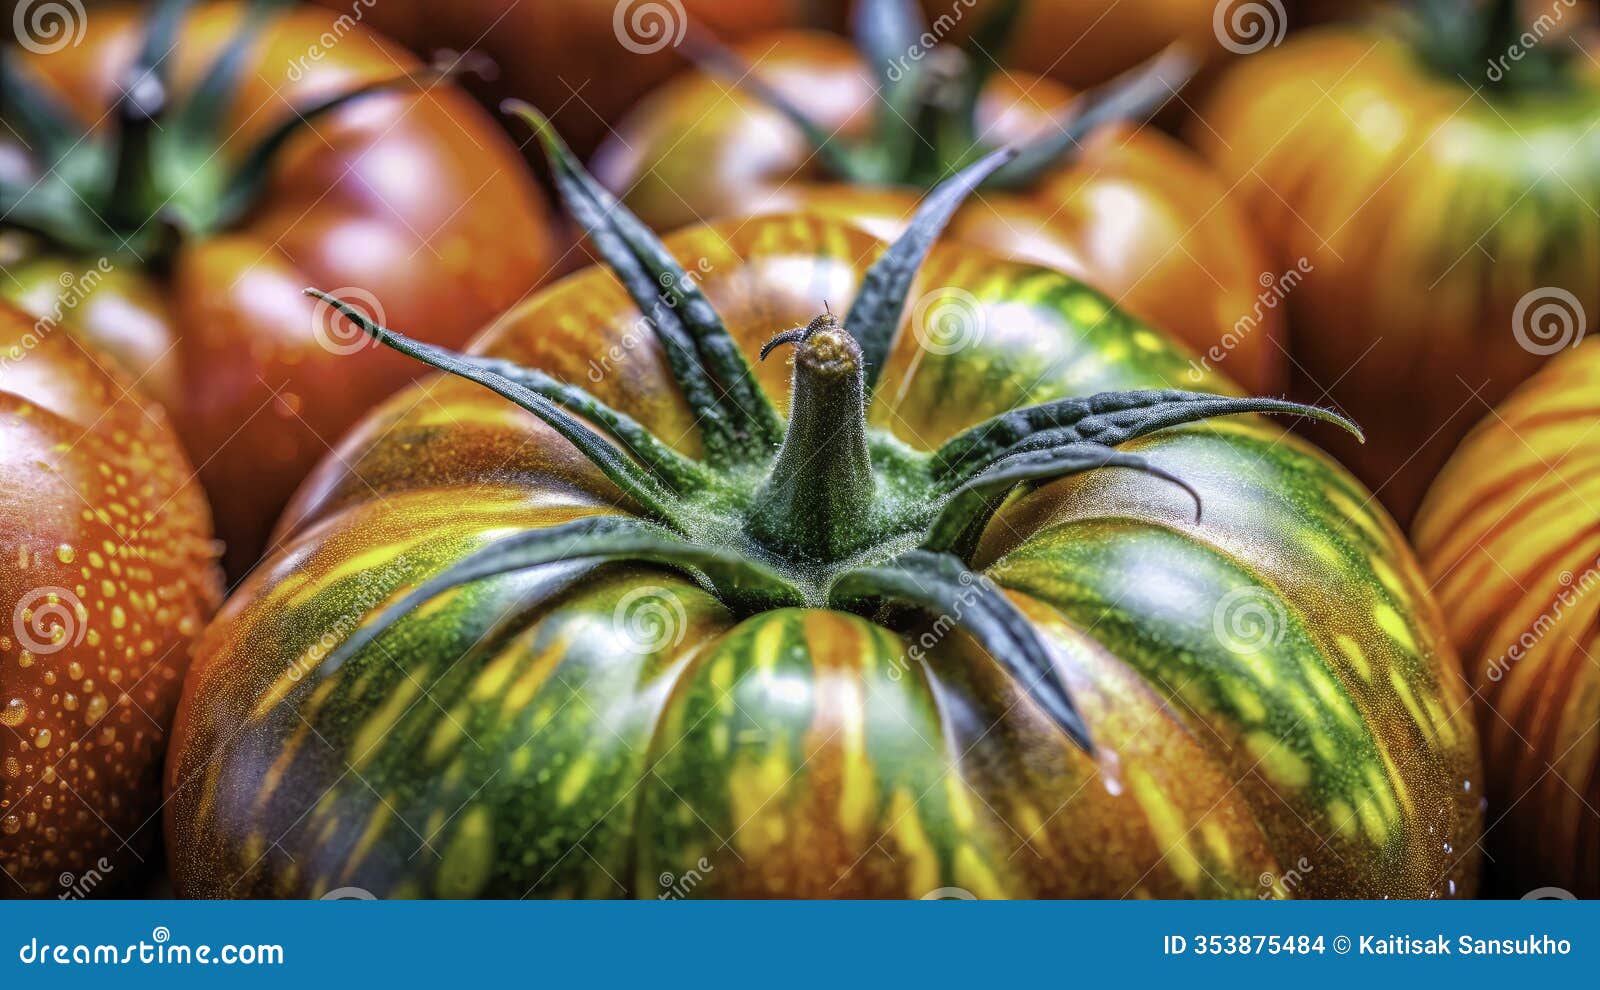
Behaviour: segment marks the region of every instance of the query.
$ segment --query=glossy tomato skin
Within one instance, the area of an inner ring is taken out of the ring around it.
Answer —
[[[898,633],[858,615],[823,609],[780,609],[738,619],[691,581],[654,568],[566,566],[475,583],[417,612],[335,672],[319,661],[393,596],[499,534],[628,509],[592,466],[539,422],[469,382],[434,378],[386,402],[307,483],[284,518],[285,549],[247,581],[209,629],[186,690],[168,773],[169,848],[180,894],[309,896],[352,885],[386,896],[719,896],[916,897],[955,887],[980,896],[1461,895],[1473,890],[1479,770],[1456,663],[1401,538],[1349,478],[1309,446],[1251,418],[1141,440],[1139,451],[1201,489],[1204,524],[1181,492],[1111,470],[1041,487],[993,523],[975,561],[1049,638],[1102,752],[1096,760],[1074,747],[972,641],[925,625]],[[998,411],[1067,394],[1180,383],[1189,366],[1183,353],[1065,276],[954,245],[936,247],[911,294],[946,285],[971,293],[987,331],[961,349],[923,348],[913,327],[902,326],[869,414],[872,422],[920,450]],[[747,353],[823,307],[846,308],[880,245],[852,225],[806,216],[731,222],[669,238]],[[694,420],[632,305],[609,274],[587,270],[532,297],[474,346],[584,386],[696,455]],[[1268,618],[1258,649],[1233,637],[1241,601]],[[754,366],[781,409],[788,370],[774,360]]]
[[[158,856],[161,758],[194,642],[221,597],[208,509],[176,437],[160,408],[139,395],[108,355],[85,348],[66,333],[0,303],[0,609],[0,799],[0,896],[73,897],[136,890]]]
[[[641,96],[688,65],[678,48],[690,23],[729,41],[818,19],[837,22],[843,2],[806,0],[680,0],[671,4],[637,0],[427,0],[385,0],[356,5],[363,23],[426,58],[441,48],[479,51],[491,57],[500,69],[492,79],[472,86],[491,108],[507,97],[529,101],[549,116],[572,147],[585,154],[606,137],[612,124]],[[352,12],[349,0],[314,0],[342,15]]]
[[[1592,328],[1600,310],[1600,227],[1590,206],[1600,194],[1600,146],[1590,128],[1600,107],[1600,85],[1580,75],[1571,93],[1503,99],[1487,88],[1478,92],[1431,72],[1405,43],[1383,30],[1353,26],[1306,31],[1267,53],[1237,62],[1204,106],[1191,136],[1234,188],[1279,266],[1305,263],[1310,272],[1287,298],[1299,395],[1337,404],[1371,431],[1365,447],[1338,440],[1331,449],[1377,492],[1397,518],[1408,521],[1428,484],[1471,425],[1554,352]]]
[[[393,354],[352,356],[364,339],[300,294],[308,284],[381,305],[385,319],[410,323],[431,340],[458,343],[542,278],[553,255],[548,215],[516,151],[466,95],[443,86],[422,96],[401,85],[396,93],[370,96],[317,121],[287,144],[258,206],[231,229],[185,238],[161,272],[147,270],[134,258],[110,258],[111,271],[85,278],[103,259],[69,258],[12,244],[4,292],[40,316],[52,311],[52,290],[66,300],[64,320],[85,338],[126,360],[131,374],[169,409],[213,502],[230,573],[238,575],[254,560],[292,489],[352,421],[415,374],[414,366]],[[224,155],[240,155],[295,106],[415,67],[416,61],[357,25],[342,31],[334,47],[318,43],[333,20],[326,12],[296,7],[261,32],[227,123]],[[103,120],[144,29],[141,11],[114,7],[94,10],[81,43],[46,56],[22,54],[85,124]],[[240,28],[246,3],[199,5],[188,14],[175,50],[177,90],[189,88]]]
[[[1600,745],[1594,729],[1600,717],[1600,674],[1592,659],[1600,568],[1595,533],[1600,450],[1594,438],[1596,386],[1600,386],[1600,349],[1587,344],[1552,360],[1468,435],[1429,491],[1413,527],[1416,546],[1476,694],[1487,775],[1488,815],[1498,823],[1486,838],[1496,895],[1518,897],[1543,887],[1559,887],[1586,899],[1600,896],[1600,777]]]
[[[1273,277],[1246,218],[1228,201],[1225,188],[1193,154],[1154,129],[1115,126],[1099,129],[1071,161],[1016,192],[983,191],[959,212],[946,235],[1022,261],[1057,267],[1105,291],[1121,306],[1167,330],[1201,354],[1220,348],[1208,363],[1220,367],[1253,394],[1273,393],[1285,385],[1282,314],[1262,281]],[[878,237],[893,237],[910,217],[919,192],[907,188],[842,187],[824,175],[819,158],[785,119],[721,80],[694,71],[665,84],[624,120],[593,162],[596,176],[657,230],[721,218],[803,210],[857,221]],[[761,36],[740,47],[744,57],[827,133],[859,137],[871,123],[875,85],[849,42],[821,33],[793,32]],[[978,133],[989,144],[1021,143],[1048,130],[1073,93],[1049,80],[1002,72],[989,84],[978,106]]]

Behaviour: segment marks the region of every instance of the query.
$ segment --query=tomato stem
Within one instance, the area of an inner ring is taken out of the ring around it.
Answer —
[[[795,351],[790,414],[787,431],[770,473],[757,492],[747,525],[750,536],[779,556],[805,563],[831,563],[854,550],[871,512],[877,490],[867,440],[862,349],[831,314],[817,317],[801,332],[790,331],[774,339],[774,343],[793,343]]]

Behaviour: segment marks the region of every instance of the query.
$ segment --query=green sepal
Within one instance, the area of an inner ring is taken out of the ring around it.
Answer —
[[[66,105],[49,86],[32,77],[8,51],[0,51],[0,107],[8,124],[15,128],[47,168],[57,165],[85,140],[85,132]]]
[[[803,605],[800,594],[775,574],[735,553],[692,546],[664,527],[631,517],[602,516],[579,519],[552,527],[526,531],[491,542],[413,588],[360,627],[329,654],[317,670],[325,677],[381,636],[403,616],[451,590],[481,580],[557,563],[632,561],[670,567],[691,576],[735,612]]]
[[[923,199],[903,234],[891,244],[866,273],[854,302],[843,325],[862,347],[865,388],[869,396],[882,370],[902,314],[910,287],[925,257],[953,215],[971,193],[994,172],[1015,157],[1015,150],[1001,147],[939,184]]]
[[[1092,755],[1095,749],[1088,730],[1057,669],[1051,651],[1036,628],[998,587],[951,555],[913,549],[882,565],[846,572],[834,585],[829,598],[837,605],[847,607],[886,601],[913,606],[934,613],[969,634],[1022,688],[1080,749]]]
[[[935,453],[929,466],[936,478],[967,478],[999,458],[1016,451],[1086,442],[1115,446],[1165,428],[1227,415],[1265,413],[1300,415],[1336,424],[1363,440],[1361,429],[1347,418],[1329,410],[1285,400],[1262,397],[1235,397],[1179,390],[1132,390],[1098,393],[1087,397],[1062,399],[1002,413],[950,439]]]
[[[214,230],[225,227],[243,217],[259,198],[270,176],[277,157],[288,141],[314,122],[351,103],[370,95],[394,90],[403,85],[429,86],[448,78],[460,71],[460,59],[449,65],[435,64],[360,85],[350,90],[320,98],[294,110],[269,130],[245,155],[226,183],[220,195],[206,210],[191,209],[185,218],[193,228],[204,230]]]
[[[764,80],[757,69],[734,50],[707,32],[691,25],[680,50],[705,72],[723,77],[767,107],[785,117],[802,135],[808,147],[813,149],[829,173],[848,182],[868,182],[874,179],[865,158],[854,153],[839,140],[830,135],[783,94]]]
[[[234,33],[194,90],[173,113],[172,128],[181,148],[198,151],[204,142],[213,142],[221,133],[226,115],[237,97],[251,48],[260,40],[270,16],[286,5],[286,0],[252,0],[243,27]],[[213,146],[204,153],[215,152]]]
[[[956,112],[964,120],[975,126],[979,101],[983,90],[997,69],[1001,69],[1003,56],[1013,37],[1024,7],[1022,0],[998,0],[987,5],[985,16],[961,45],[968,69],[961,81],[962,89]]]
[[[1195,520],[1199,521],[1202,509],[1200,495],[1183,480],[1155,466],[1143,457],[1093,443],[1079,443],[1041,450],[1031,450],[1004,457],[954,491],[940,509],[922,542],[923,547],[952,553],[962,558],[971,557],[985,527],[1009,492],[1021,484],[1054,480],[1105,467],[1121,467],[1142,472],[1177,485],[1190,495],[1195,504]]]
[[[1099,127],[1114,123],[1146,121],[1153,116],[1184,87],[1199,69],[1200,62],[1178,42],[1156,55],[1103,84],[1078,95],[1058,119],[1055,126],[1020,149],[1017,158],[994,176],[992,185],[1011,188],[1028,185],[1036,181],[1047,171],[1062,167]]]
[[[446,349],[420,342],[375,323],[359,310],[337,298],[309,287],[306,293],[333,306],[362,330],[386,346],[423,362],[434,368],[477,383],[506,398],[536,416],[570,442],[610,480],[648,513],[674,526],[682,526],[685,510],[673,493],[656,477],[626,457],[600,434],[571,416],[554,402],[524,385]]]
[[[927,68],[921,57],[913,57],[927,33],[926,21],[916,0],[858,0],[852,12],[851,27],[855,46],[873,72],[879,98],[874,110],[874,141],[862,156],[876,182],[894,182],[911,170],[919,152],[925,145],[926,137],[918,133],[917,126]]]
[[[533,128],[544,149],[557,186],[567,206],[670,352],[681,352],[672,363],[674,376],[701,422],[709,460],[715,467],[738,461],[753,462],[765,459],[782,437],[782,423],[756,381],[747,360],[709,301],[651,230],[642,223],[583,169],[545,117],[527,103],[511,100],[502,105],[507,112],[518,115]]]

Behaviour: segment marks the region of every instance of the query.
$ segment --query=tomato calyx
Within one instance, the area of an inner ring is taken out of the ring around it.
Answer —
[[[1541,15],[1537,23],[1529,20],[1523,0],[1480,0],[1476,3],[1459,0],[1415,0],[1396,25],[1423,63],[1439,75],[1502,95],[1568,92],[1578,83],[1572,69],[1580,47],[1545,35],[1560,27],[1561,10]]]
[[[281,151],[291,139],[320,118],[364,96],[411,86],[428,86],[481,66],[481,60],[446,54],[435,64],[365,84],[295,108],[234,162],[223,161],[221,150],[228,136],[228,115],[239,93],[251,48],[282,4],[281,0],[254,0],[242,24],[189,93],[175,93],[170,77],[183,17],[194,0],[161,0],[149,17],[141,47],[120,85],[122,93],[109,115],[114,125],[105,136],[84,127],[51,90],[12,58],[0,58],[0,106],[29,146],[32,159],[20,175],[0,174],[0,205],[10,226],[24,229],[71,253],[128,258],[135,263],[159,267],[185,237],[205,236],[228,228],[244,217],[259,200]]]
[[[586,173],[544,118],[526,104],[509,107],[534,127],[564,202],[642,313],[699,425],[704,458],[682,456],[633,419],[579,387],[501,359],[457,353],[379,326],[355,306],[308,288],[381,343],[446,372],[483,385],[536,416],[575,447],[617,488],[639,515],[589,517],[495,540],[409,591],[331,652],[318,670],[324,677],[384,633],[400,617],[460,584],[558,563],[642,562],[683,572],[739,615],[792,606],[839,608],[888,622],[932,612],[980,643],[1076,744],[1092,752],[1093,744],[1041,634],[1004,592],[969,567],[980,534],[1015,489],[1103,467],[1129,468],[1184,488],[1200,512],[1200,494],[1146,459],[1116,446],[1161,429],[1237,413],[1266,412],[1312,416],[1360,431],[1336,413],[1281,400],[1163,390],[1108,393],[1016,409],[978,424],[931,452],[915,450],[867,421],[866,410],[901,322],[914,276],[951,216],[983,181],[1014,158],[1010,150],[995,151],[933,189],[902,234],[869,268],[843,321],[828,312],[771,338],[759,354],[765,360],[781,345],[795,348],[790,416],[780,420],[720,316],[659,239]]]
[[[994,149],[979,131],[979,100],[997,64],[996,58],[1016,24],[1020,2],[999,3],[963,46],[939,43],[916,5],[905,0],[864,0],[856,4],[853,22],[856,45],[864,61],[875,70],[877,100],[872,131],[865,139],[850,141],[817,125],[734,51],[699,29],[688,34],[684,49],[706,72],[721,75],[785,118],[801,132],[830,178],[854,185],[928,187],[970,165]],[[1114,122],[1144,122],[1160,110],[1199,70],[1199,62],[1177,43],[1142,64],[1075,98],[1058,119],[1057,126],[1023,146],[1016,159],[986,182],[994,188],[1025,188],[1046,172],[1067,164],[1095,129]]]

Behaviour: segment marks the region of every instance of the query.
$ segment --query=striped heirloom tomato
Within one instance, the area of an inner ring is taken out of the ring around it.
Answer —
[[[552,118],[576,148],[591,150],[639,97],[683,68],[680,46],[692,21],[733,39],[808,21],[815,14],[823,21],[835,20],[835,0],[462,0],[312,0],[344,17],[338,24],[357,21],[426,55],[443,46],[483,52],[495,61],[499,71],[471,86],[494,103],[511,96],[552,107]]]
[[[920,0],[934,37],[966,39],[999,9],[1019,5],[1021,18],[1004,52],[1004,64],[1078,87],[1094,85],[1130,68],[1176,41],[1210,60],[1263,39],[1262,46],[1283,35],[1288,21],[1267,3],[1248,0],[1123,0],[1096,3],[1079,0]]]
[[[424,325],[439,342],[458,344],[539,280],[552,253],[545,209],[516,149],[464,94],[438,84],[447,67],[419,68],[408,56],[357,26],[343,28],[337,46],[322,46],[332,15],[268,0],[196,4],[189,0],[159,0],[141,9],[120,3],[93,8],[75,45],[0,51],[0,295],[107,351],[170,413],[213,503],[230,573],[236,576],[258,557],[273,521],[299,482],[350,423],[415,375],[415,365],[393,356],[352,355],[367,339],[300,294],[306,280],[339,287],[400,323]]]
[[[1078,95],[1049,79],[1003,70],[995,61],[1023,8],[1016,2],[993,5],[966,46],[929,43],[937,34],[921,22],[912,0],[862,0],[856,6],[856,43],[820,32],[789,31],[756,36],[732,50],[691,35],[704,68],[677,77],[642,101],[595,156],[595,175],[647,223],[661,229],[727,218],[798,211],[849,220],[888,241],[903,231],[923,190],[994,146],[1022,144],[1023,152],[953,217],[946,237],[1019,260],[1057,268],[1110,295],[1121,307],[1224,363],[1228,374],[1254,394],[1277,391],[1284,382],[1283,322],[1275,293],[1263,293],[1268,264],[1247,221],[1206,164],[1182,145],[1139,122],[1172,99],[1196,66],[1185,51],[1171,50],[1098,89]],[[959,332],[959,320],[948,320],[933,331]]]
[[[1203,106],[1191,133],[1260,228],[1278,269],[1301,264],[1308,272],[1286,297],[1298,394],[1329,398],[1360,421],[1384,426],[1364,448],[1338,439],[1330,449],[1372,487],[1401,522],[1410,520],[1425,489],[1479,414],[1600,319],[1600,103],[1600,63],[1572,37],[1591,4],[1507,0],[1422,0],[1381,11],[1368,21],[1301,32],[1256,56],[1239,60]]]
[[[208,509],[162,409],[132,391],[132,381],[114,370],[110,356],[87,349],[58,327],[0,302],[0,896],[69,897],[137,889],[158,857],[161,758],[195,639],[222,596]]]
[[[306,483],[282,524],[285,548],[246,582],[207,632],[185,694],[168,772],[169,848],[181,894],[314,896],[352,885],[381,896],[918,897],[956,888],[977,896],[1462,895],[1473,890],[1479,827],[1477,747],[1456,662],[1403,541],[1356,484],[1318,452],[1248,413],[1340,417],[1288,401],[1172,388],[1187,374],[1186,354],[1066,275],[933,240],[973,187],[1012,158],[996,151],[937,187],[891,247],[837,220],[794,215],[688,230],[664,245],[581,169],[541,116],[523,108],[544,144],[560,192],[610,270],[583,271],[512,310],[463,355],[417,341],[345,310],[382,343],[446,372],[381,406]],[[907,310],[952,298],[971,307],[975,330],[960,348],[920,339]]]
[[[1600,897],[1600,669],[1594,640],[1600,597],[1600,442],[1594,432],[1594,397],[1600,385],[1600,348],[1586,344],[1553,360],[1469,434],[1428,493],[1414,526],[1415,543],[1475,692],[1487,774],[1488,815],[1495,825],[1486,838],[1495,892],[1517,896],[1544,887],[1559,887],[1586,898]]]

